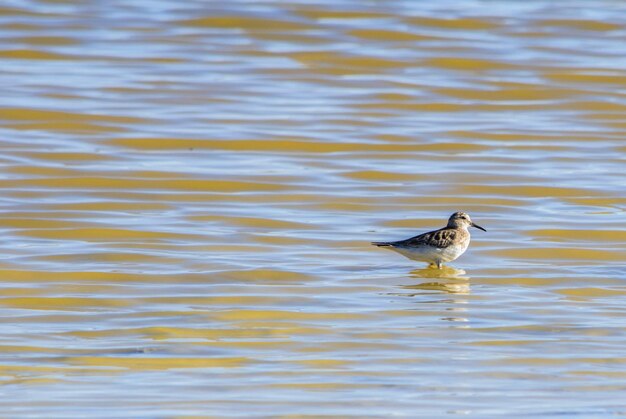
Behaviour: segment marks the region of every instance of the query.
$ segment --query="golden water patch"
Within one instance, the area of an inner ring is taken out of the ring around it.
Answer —
[[[220,239],[215,241],[216,243],[212,245],[192,246],[186,247],[191,251],[203,251],[209,253],[214,252],[218,252],[226,254],[231,253],[240,253],[244,254],[249,253],[260,253],[272,251],[265,246],[246,244],[230,244]],[[200,270],[202,265],[203,264],[195,264]]]
[[[412,25],[420,26],[424,26],[445,29],[468,30],[492,30],[501,26],[500,24],[492,20],[476,18],[462,17],[449,18],[449,19],[429,17],[409,17],[404,19],[404,21]]]
[[[45,93],[40,96],[47,98],[59,99],[66,100],[84,100],[86,96],[76,94],[62,93]]]
[[[53,283],[57,282],[64,283],[86,283],[84,282],[121,285],[132,283],[148,283],[152,284],[163,283],[167,284],[188,283],[206,283],[208,279],[207,274],[203,273],[171,274],[164,274],[160,275],[152,273],[148,274],[112,272],[80,271],[54,271],[48,270],[44,271],[32,270],[4,269],[0,271],[0,276],[5,283],[9,282],[24,283]]]
[[[16,155],[26,156],[30,158],[59,162],[72,162],[70,163],[85,161],[98,161],[113,160],[118,158],[112,155],[96,152],[92,153],[82,152],[53,152],[31,151],[25,152],[13,152]]]
[[[403,61],[369,56],[340,54],[332,51],[308,51],[306,52],[300,52],[290,53],[289,57],[307,66],[312,67],[318,70],[324,69],[335,71],[339,74],[344,71],[348,72],[361,70],[369,73],[377,70],[407,67],[410,63]]]
[[[539,229],[537,230],[531,230],[524,232],[528,235],[541,238],[543,240],[549,240],[558,242],[577,241],[583,242],[596,241],[601,243],[610,242],[626,242],[626,230],[605,230],[573,229],[569,230],[557,229]]]
[[[48,289],[30,287],[24,288],[26,287],[9,287],[5,284],[2,290],[2,297],[21,297],[26,296],[30,297],[37,296],[45,296],[49,293]]]
[[[120,299],[81,297],[11,297],[7,298],[0,298],[0,305],[7,307],[34,310],[67,310],[71,311],[98,310],[105,308],[116,308],[127,307],[133,305],[134,301],[126,299]]]
[[[330,125],[346,126],[355,127],[373,127],[381,125],[377,122],[354,119],[331,118],[333,119],[326,119],[326,123]]]
[[[357,10],[334,10],[308,7],[306,8],[299,8],[295,10],[295,13],[312,19],[364,19],[387,18],[392,17],[392,15],[375,11]]]
[[[50,206],[42,204],[38,211],[4,212],[2,216],[8,219],[10,218],[23,220],[34,219],[42,219],[53,220],[60,219],[64,221],[85,218],[91,218],[94,216],[88,212],[73,212],[49,210],[56,204],[49,204]],[[84,226],[93,225],[85,223]],[[33,194],[32,196],[37,196],[39,195]],[[27,194],[23,196],[31,196]],[[74,225],[78,227],[81,225]],[[67,222],[73,222],[72,220]]]
[[[592,287],[579,287],[575,288],[566,288],[553,291],[576,300],[581,300],[598,298],[617,297],[621,297],[626,296],[626,288],[622,287],[621,289]]]
[[[382,225],[390,227],[399,228],[433,228],[445,224],[445,222],[440,219],[413,218],[409,218],[410,219],[389,220],[382,223]]]
[[[15,165],[7,168],[7,171],[12,173],[31,176],[52,177],[74,176],[81,173],[77,170],[66,167],[62,167],[25,165]]]
[[[320,202],[316,204],[308,204],[312,208],[317,208],[322,210],[326,210],[344,212],[367,212],[388,210],[392,206],[388,204],[380,202],[376,203],[353,202],[352,200],[348,201],[342,200],[333,200],[328,202]],[[327,240],[325,244],[327,246],[332,245]]]
[[[563,200],[567,202],[572,203],[578,205],[585,205],[592,206],[605,207],[605,211],[609,212],[620,211],[619,208],[626,205],[626,197],[614,196],[609,196],[605,197],[569,197]],[[624,150],[626,153],[626,146]]]
[[[550,278],[521,276],[516,275],[512,281],[515,285],[522,285],[530,287],[547,287],[555,285],[557,283],[567,283],[571,281],[571,278],[566,277],[556,278],[552,277]],[[503,278],[505,278],[512,273],[511,268],[507,267],[506,268],[484,269],[482,271],[494,276],[491,278],[481,278],[481,283],[490,284],[495,286],[499,286],[503,285]]]
[[[226,278],[244,283],[251,281],[258,282],[276,282],[289,283],[294,282],[301,283],[314,281],[316,277],[314,275],[301,272],[287,271],[271,269],[266,269],[256,268],[258,269],[244,270],[229,270],[231,271],[221,273],[220,275]]]
[[[185,63],[189,62],[186,59],[170,57],[155,57],[151,58],[142,58],[141,60],[142,62],[160,64],[174,64]]]
[[[58,378],[46,377],[25,377],[21,377],[15,378],[4,381],[2,381],[2,385],[6,385],[8,384],[24,386],[33,385],[49,385],[53,384],[62,383],[64,380]]]
[[[354,108],[361,109],[375,109],[384,110],[403,111],[408,113],[417,112],[430,112],[443,113],[466,112],[510,112],[514,110],[519,111],[545,109],[546,104],[526,103],[519,102],[517,103],[462,103],[440,102],[426,102],[422,103],[406,102],[381,102],[377,103],[361,103],[353,105]],[[389,117],[385,113],[377,116],[383,118]]]
[[[587,101],[570,101],[560,106],[563,109],[570,109],[592,113],[600,112],[607,113],[620,113],[623,115],[626,111],[626,105],[608,100],[605,101],[591,100]]]
[[[482,71],[499,70],[512,69],[516,67],[515,65],[508,63],[486,59],[453,57],[437,57],[435,58],[428,58],[423,60],[423,65],[433,67],[449,70],[474,71]]]
[[[2,6],[0,9],[0,16],[9,16],[13,17],[17,16],[40,17],[50,18],[57,17],[55,18],[64,17],[71,17],[64,14],[59,13],[55,13],[48,9],[40,12],[29,9],[24,8],[10,7]]]
[[[101,369],[93,368],[81,368],[62,366],[36,366],[32,364],[30,365],[8,365],[0,365],[0,376],[13,376],[11,377],[21,376],[25,374],[33,374],[39,376],[43,374],[70,376],[73,374],[82,375],[87,374],[109,374],[109,372],[103,371]]]
[[[49,204],[45,207],[59,210],[72,211],[71,217],[75,217],[74,211],[97,212],[132,212],[155,211],[164,211],[172,209],[172,205],[159,202],[125,202],[103,201],[99,201],[97,202],[60,203],[54,204]],[[61,213],[66,217],[71,216],[66,212]]]
[[[102,367],[113,367],[131,370],[155,370],[211,368],[231,368],[242,367],[250,362],[249,358],[241,357],[207,358],[172,357],[103,357],[72,357],[67,360],[69,364]]]
[[[597,190],[568,187],[545,186],[541,185],[532,186],[516,185],[486,185],[474,184],[470,185],[453,186],[451,192],[461,194],[470,192],[474,195],[482,195],[487,196],[492,195],[497,196],[542,198],[547,197],[558,197],[562,198],[569,197],[591,197],[601,195],[603,193]]]
[[[314,354],[339,352],[347,350],[366,351],[369,353],[375,353],[379,351],[382,353],[389,351],[410,351],[410,348],[401,344],[372,342],[352,340],[350,341],[325,341],[323,346],[311,341],[311,345],[300,349],[301,352]]]
[[[187,339],[193,338],[209,340],[232,339],[251,339],[284,337],[284,332],[271,329],[212,329],[208,328],[204,329],[197,329],[181,327],[145,327],[143,328],[133,328],[67,332],[65,335],[89,339],[96,339],[117,336],[145,336],[152,340],[164,340]]]
[[[28,230],[22,231],[19,233],[25,236],[50,239],[65,240],[81,240],[91,242],[130,241],[148,241],[159,240],[163,241],[172,240],[186,241],[193,240],[204,240],[205,236],[195,234],[166,232],[135,230],[116,228],[93,227],[87,228],[45,229],[39,229],[33,227]]]
[[[197,18],[178,21],[178,23],[185,26],[198,27],[218,28],[225,29],[241,29],[254,32],[281,32],[305,30],[316,28],[310,25],[300,22],[265,18],[233,15],[231,16],[208,16]]]
[[[47,293],[58,295],[74,295],[78,294],[83,295],[89,295],[98,296],[115,294],[125,296],[126,294],[127,288],[120,284],[91,283],[73,282],[67,282],[65,283],[56,283],[46,287]]]
[[[577,357],[548,356],[544,357],[506,357],[506,363],[512,364],[533,366],[560,365],[562,366],[570,364],[579,367],[585,364],[591,364],[601,366],[616,366],[626,364],[626,357]],[[491,361],[482,361],[489,363],[498,364],[502,362],[501,360],[495,360]]]
[[[531,141],[536,143],[540,142],[552,144],[559,142],[571,143],[572,142],[586,142],[593,143],[598,139],[588,135],[575,132],[562,132],[557,135],[547,135],[534,132],[530,133],[500,132],[469,131],[457,130],[445,131],[446,136],[471,139],[478,139],[496,141],[519,142],[526,142]]]
[[[400,42],[419,41],[432,40],[438,38],[402,31],[394,30],[372,29],[355,29],[347,32],[349,35],[373,41]]]
[[[619,24],[602,21],[575,19],[545,19],[541,20],[533,21],[534,26],[539,27],[544,27],[548,26],[557,27],[597,32],[605,32],[623,29],[623,26]]]
[[[572,96],[575,92],[571,90],[551,87],[547,88],[544,86],[526,86],[526,87],[491,89],[479,89],[441,88],[432,90],[433,92],[439,94],[467,100],[496,101],[541,101],[561,99],[567,97]]]
[[[363,319],[366,317],[361,314],[340,312],[336,313],[324,312],[307,312],[297,311],[275,310],[265,310],[243,309],[241,310],[236,310],[216,312],[213,316],[216,320],[225,321],[254,321],[265,320],[274,321],[278,320],[293,321],[338,320],[352,320]]]
[[[291,246],[310,246],[314,244],[322,244],[322,241],[308,238],[290,236],[280,235],[254,235],[253,239],[255,243],[259,243],[264,245],[275,246],[279,246],[283,248]]]
[[[587,370],[569,370],[567,374],[573,375],[577,375],[593,377],[595,376],[599,377],[614,378],[618,378],[623,380],[626,379],[626,371],[609,371]]]
[[[260,351],[284,351],[290,347],[297,346],[299,343],[287,340],[282,341],[280,340],[258,340],[254,341],[250,340],[244,341],[199,341],[189,342],[189,344],[208,347],[212,349],[231,350],[242,351],[240,350],[254,351],[256,355]]]
[[[618,122],[613,122],[607,123],[608,126],[617,130],[622,131],[620,132],[616,132],[617,136],[622,137],[622,138],[625,136],[626,132],[626,121],[622,121]]]
[[[269,183],[240,181],[219,179],[152,179],[120,178],[89,176],[69,177],[0,180],[0,188],[49,188],[72,189],[114,189],[118,191],[130,189],[139,190],[173,190],[207,192],[230,192],[253,191],[272,191],[289,189],[289,186]]]
[[[44,60],[48,61],[53,60],[66,60],[75,59],[71,55],[56,53],[36,50],[26,49],[13,49],[11,50],[0,50],[0,58],[9,59],[34,60]]]
[[[538,247],[536,248],[526,248],[504,249],[488,251],[485,253],[495,256],[509,258],[531,260],[541,260],[543,263],[546,260],[561,261],[565,260],[572,261],[623,261],[626,253],[617,251],[596,249],[573,248]]]
[[[232,224],[244,227],[258,228],[275,230],[278,229],[295,229],[299,230],[304,229],[309,229],[313,228],[310,224],[299,222],[266,218],[254,217],[241,217],[217,215],[200,215],[198,216],[190,216],[188,219],[195,222],[216,222]]]
[[[485,202],[485,198],[481,196],[465,196],[461,197],[453,196],[443,196],[439,194],[421,194],[421,195],[401,197],[396,200],[396,204],[413,205],[424,205],[424,201],[428,201],[429,205],[442,206],[441,212],[450,210],[450,206],[472,213],[472,211],[477,212],[482,212],[485,208],[500,207],[507,208],[509,212],[513,208],[520,208],[527,205],[527,201],[523,199],[514,198],[506,196],[490,196],[488,202]],[[450,215],[444,212],[444,216]]]
[[[100,176],[115,179],[125,179],[130,178],[139,180],[144,179],[163,180],[161,181],[184,179],[194,180],[189,174],[174,172],[168,172],[153,170],[109,170],[95,171],[88,172],[93,176]],[[49,176],[64,177],[80,177],[85,175],[84,171],[63,167],[46,167],[42,168],[34,168],[35,171],[31,174],[41,174]],[[21,172],[19,173],[31,173],[27,171]],[[42,170],[40,173],[36,170]]]
[[[400,293],[396,295],[418,296],[426,294],[419,291],[430,291],[443,292],[451,294],[470,294],[470,283],[443,282],[446,279],[444,274],[442,280],[438,282],[424,282],[416,285],[406,286],[405,289],[414,291],[406,294]],[[453,318],[457,321],[466,321],[465,319]],[[425,277],[421,273],[419,278]],[[444,320],[452,320],[452,318],[447,318]]]
[[[29,283],[52,282],[83,282],[87,281],[92,282],[114,283],[139,282],[152,282],[157,280],[160,276],[111,272],[83,272],[61,271],[62,272],[48,271],[20,270],[6,270],[0,270],[0,276],[4,282],[20,282]]]
[[[142,302],[153,304],[154,303],[177,304],[198,307],[202,306],[213,307],[219,306],[240,307],[277,306],[287,301],[289,297],[255,295],[220,295],[218,296],[190,296],[156,297],[140,298]],[[302,298],[302,302],[307,301],[307,298]]]
[[[398,102],[364,102],[353,105],[355,108],[368,110],[370,109],[391,110],[395,111],[416,112],[459,112],[467,109],[467,106],[463,104],[442,102],[428,102],[422,103],[410,102],[402,100]],[[378,115],[381,117],[385,117],[388,115]]]
[[[287,34],[283,32],[255,32],[253,36],[256,40],[267,41],[278,41],[284,43],[288,43],[302,45],[314,45],[319,46],[328,44],[331,40],[325,35],[317,33],[295,32],[289,33]],[[278,73],[287,69],[283,68],[271,68],[273,69],[259,70],[262,72],[267,71],[270,73]],[[245,54],[250,53],[250,54],[259,53],[259,50],[249,50],[247,51],[241,51]],[[278,54],[272,52],[264,51],[265,56],[275,56]],[[238,49],[237,54],[241,53]]]
[[[157,150],[199,148],[208,149],[255,151],[296,152],[321,153],[348,152],[352,151],[359,152],[397,152],[420,151],[459,151],[466,150],[470,151],[485,150],[490,147],[479,144],[465,143],[426,143],[422,144],[410,143],[373,143],[357,142],[353,143],[341,142],[322,142],[311,139],[287,139],[241,140],[229,140],[199,139],[195,140],[166,138],[135,138],[131,139],[120,138],[109,141],[113,145],[140,149]],[[377,104],[378,107],[385,107],[387,104]]]
[[[152,255],[144,253],[139,253],[123,252],[118,253],[110,252],[90,252],[84,253],[61,254],[38,256],[37,261],[47,261],[61,263],[66,263],[71,265],[77,263],[106,263],[133,264],[140,263],[151,264],[156,266],[164,264],[173,264],[184,265],[186,259],[162,255]]]
[[[318,335],[327,333],[327,329],[304,326],[297,326],[291,327],[282,323],[274,327],[265,323],[262,327],[230,328],[213,329],[208,328],[164,327],[153,327],[95,330],[74,331],[62,333],[64,335],[78,337],[84,339],[97,339],[110,337],[131,336],[143,336],[155,341],[161,341],[185,339],[200,339],[209,342],[227,341],[235,343],[242,342],[251,339],[269,339],[275,341],[297,335]],[[171,313],[175,315],[197,315],[197,311]]]
[[[73,38],[62,36],[36,36],[22,36],[5,39],[13,43],[26,43],[36,45],[57,46],[61,46],[76,45],[80,42]]]
[[[67,229],[85,227],[89,225],[89,224],[81,222],[35,218],[16,218],[2,217],[0,220],[0,227],[18,229]],[[39,217],[45,214],[38,214]]]
[[[5,127],[17,130],[30,130],[53,131],[72,133],[77,132],[84,134],[90,133],[93,134],[109,132],[112,133],[117,133],[127,131],[120,127],[100,125],[86,122],[60,121],[50,121],[48,122],[23,123],[13,124],[5,124]]]
[[[345,173],[342,175],[352,179],[359,180],[381,182],[413,182],[426,179],[426,177],[422,175],[392,172],[388,172],[376,170],[362,170],[358,171],[354,171]]]
[[[305,360],[299,360],[294,363],[310,368],[317,369],[344,369],[350,367],[355,362],[351,360],[335,359],[307,359]]]
[[[116,115],[88,114],[51,110],[46,110],[23,108],[0,108],[0,119],[15,121],[55,121],[59,120],[66,121],[92,121],[113,123],[130,124],[148,122],[144,118],[121,116]]]
[[[558,152],[563,152],[571,149],[571,147],[566,145],[559,146],[557,145],[527,144],[529,145],[511,145],[506,148],[514,152],[517,151],[536,151],[553,152],[551,153]],[[535,179],[539,179],[536,176]],[[557,159],[554,160],[557,161]]]
[[[624,86],[626,83],[626,73],[608,70],[602,71],[595,69],[590,69],[588,70],[578,70],[566,72],[560,71],[543,72],[542,76],[547,79],[552,81],[570,83],[578,85],[585,84],[603,84],[611,86]]]
[[[403,93],[380,93],[373,96],[379,101],[389,102],[408,101],[414,101],[416,96]],[[376,137],[379,138],[401,138],[401,136],[390,134],[383,134]],[[411,138],[409,137],[403,137],[406,138]]]

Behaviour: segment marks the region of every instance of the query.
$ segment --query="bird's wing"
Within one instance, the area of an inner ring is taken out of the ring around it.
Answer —
[[[422,245],[426,245],[438,248],[444,248],[449,246],[455,239],[457,235],[457,230],[444,228],[439,230],[428,232],[399,242],[393,243],[396,245],[412,247]]]

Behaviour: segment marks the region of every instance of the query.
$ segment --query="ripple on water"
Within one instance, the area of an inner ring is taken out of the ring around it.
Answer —
[[[622,4],[604,1],[599,8],[575,2],[554,7],[550,2],[424,4],[401,1],[394,7],[373,3],[223,3],[208,11],[193,3],[138,2],[131,7],[112,1],[97,8],[37,1],[1,8],[4,103],[0,116],[2,135],[0,305],[4,321],[0,327],[0,406],[14,417],[294,416],[400,416],[457,414],[602,416],[624,414],[624,262],[626,240],[624,233],[624,56]],[[489,232],[475,232],[468,252],[444,270],[432,270],[370,245],[370,241],[404,237],[441,227],[451,211],[466,210]]]

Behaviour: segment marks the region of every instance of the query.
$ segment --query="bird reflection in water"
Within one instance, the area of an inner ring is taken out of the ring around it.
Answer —
[[[430,281],[420,283],[412,285],[405,285],[401,288],[408,290],[415,290],[417,292],[404,295],[413,296],[423,294],[423,291],[437,291],[455,294],[470,294],[470,288],[469,277],[465,276],[466,271],[448,266],[444,266],[443,268],[438,270],[432,269],[418,269],[414,270],[409,273],[410,277],[420,280],[429,279]]]

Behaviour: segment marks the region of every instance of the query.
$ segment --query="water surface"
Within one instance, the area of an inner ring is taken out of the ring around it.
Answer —
[[[626,6],[616,1],[554,3],[486,1],[462,2],[245,2],[25,2],[0,7],[0,81],[4,87],[0,111],[1,195],[0,406],[9,417],[176,417],[273,416],[438,417],[443,415],[604,416],[625,414],[626,250],[625,210]],[[469,251],[444,271],[435,271],[368,244],[373,240],[400,239],[438,227],[456,210],[466,211],[489,232],[475,231]]]

